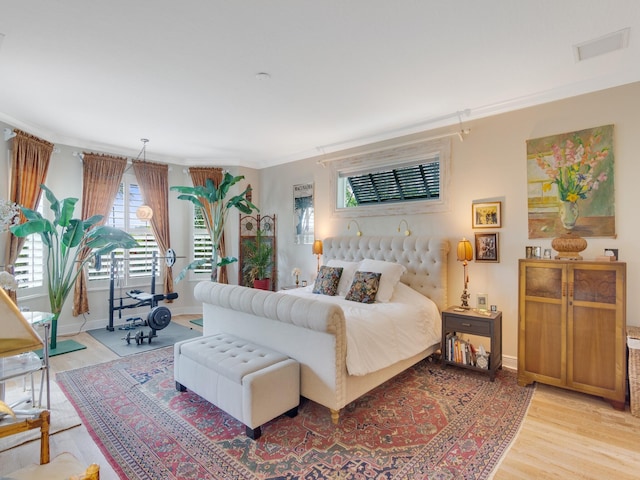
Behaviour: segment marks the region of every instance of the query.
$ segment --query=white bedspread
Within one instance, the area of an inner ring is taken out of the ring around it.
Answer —
[[[365,304],[346,300],[342,297],[321,295],[312,293],[313,286],[283,291],[279,293],[306,297],[338,304],[343,309],[346,319],[347,343],[347,369],[350,375],[363,375],[373,372],[419,353],[430,346],[441,341],[441,325],[440,314],[435,303],[402,283],[398,283],[390,302],[384,303]]]

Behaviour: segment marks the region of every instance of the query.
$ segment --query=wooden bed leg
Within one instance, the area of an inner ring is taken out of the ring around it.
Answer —
[[[330,409],[332,422],[334,424],[338,424],[339,418],[339,410]]]

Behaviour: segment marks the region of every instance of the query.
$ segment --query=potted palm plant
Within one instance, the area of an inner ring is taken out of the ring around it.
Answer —
[[[258,229],[254,240],[245,242],[244,247],[244,255],[245,263],[244,270],[248,277],[253,283],[254,288],[258,288],[264,290],[270,290],[270,279],[271,267],[273,263],[273,249],[268,240],[264,238],[262,230]]]
[[[35,234],[39,234],[47,251],[47,266],[46,270],[49,300],[53,318],[51,322],[51,349],[57,349],[57,322],[65,302],[84,266],[96,257],[107,254],[118,248],[128,249],[137,245],[135,239],[127,233],[116,228],[97,224],[103,219],[103,215],[96,215],[86,220],[72,218],[78,198],[67,198],[59,201],[46,185],[41,185],[54,215],[53,221],[43,217],[39,212],[24,207],[20,207],[26,221],[9,228],[16,237],[24,237]]]
[[[233,176],[227,172],[217,188],[211,179],[206,179],[206,186],[175,186],[170,189],[180,193],[178,199],[188,201],[202,210],[212,244],[211,273],[211,281],[216,282],[218,267],[225,266],[238,260],[233,257],[224,257],[219,260],[219,248],[226,221],[230,210],[234,208],[247,215],[258,209],[247,197],[251,190],[250,185],[241,193],[230,198],[226,199],[231,187],[244,178],[244,176]],[[182,280],[189,270],[193,270],[201,267],[209,261],[209,259],[198,259],[186,266],[176,278],[176,282]]]

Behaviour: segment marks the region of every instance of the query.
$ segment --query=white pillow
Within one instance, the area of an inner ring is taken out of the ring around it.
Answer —
[[[406,270],[406,268],[400,264],[378,260],[364,259],[359,263],[358,270],[368,272],[377,272],[381,273],[380,283],[377,295],[376,296],[376,301],[388,303],[393,294],[396,285]]]
[[[332,267],[342,267],[343,269],[338,286],[338,289],[336,295],[345,297],[348,292],[351,286],[353,279],[355,273],[358,268],[359,262],[346,261],[342,260],[334,259],[330,259],[326,265]]]

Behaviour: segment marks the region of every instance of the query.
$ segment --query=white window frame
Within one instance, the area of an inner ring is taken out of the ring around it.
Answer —
[[[435,213],[447,211],[449,207],[449,172],[451,143],[449,139],[439,139],[406,143],[329,160],[332,171],[330,178],[332,216],[344,218],[355,218],[363,216],[380,216],[402,214]],[[339,204],[344,197],[344,191],[346,180],[345,176],[358,173],[379,171],[420,162],[428,163],[437,160],[440,168],[440,174],[439,197],[433,199],[402,201],[386,204],[372,204],[353,207],[345,207]]]
[[[46,251],[40,234],[32,234],[25,238],[25,242],[15,263],[27,262],[24,268],[17,268],[14,264],[14,274],[20,290],[31,293],[37,293],[44,292],[45,282],[45,273]]]
[[[45,276],[46,250],[43,243],[42,238],[38,233],[27,236],[16,263],[27,260],[25,268],[16,268],[14,264],[14,273],[18,286],[21,295],[37,295],[45,293]],[[43,215],[43,203],[41,199],[35,210]],[[19,272],[26,269],[24,274]]]
[[[152,259],[154,250],[160,258],[160,254],[150,223],[136,218],[136,210],[142,203],[141,191],[139,199],[134,200],[130,199],[130,185],[134,184],[140,189],[139,183],[134,174],[124,174],[121,183],[124,188],[124,207],[123,218],[115,221],[107,219],[106,225],[122,229],[133,236],[139,242],[143,240],[149,243],[151,247],[144,247],[127,250],[119,249],[115,250],[115,257],[118,264],[119,284],[124,287],[149,285],[151,281]],[[102,257],[102,267],[98,276],[89,271],[90,286],[99,286],[110,280],[111,264],[110,254]],[[142,266],[143,273],[131,273],[133,265]],[[157,279],[160,273],[160,260],[158,257],[155,274]],[[141,256],[136,260],[137,255]]]
[[[191,226],[193,242],[193,247],[191,253],[192,261],[194,261],[204,257],[208,254],[209,258],[211,258],[212,252],[212,244],[210,235],[204,224],[200,226],[197,221],[197,213],[198,207],[192,204],[192,219]],[[209,279],[211,275],[211,267],[209,262],[204,265],[199,269],[189,271],[189,279],[194,280],[198,280]],[[203,254],[198,252],[198,244],[200,241],[203,246],[202,251],[208,253]]]

